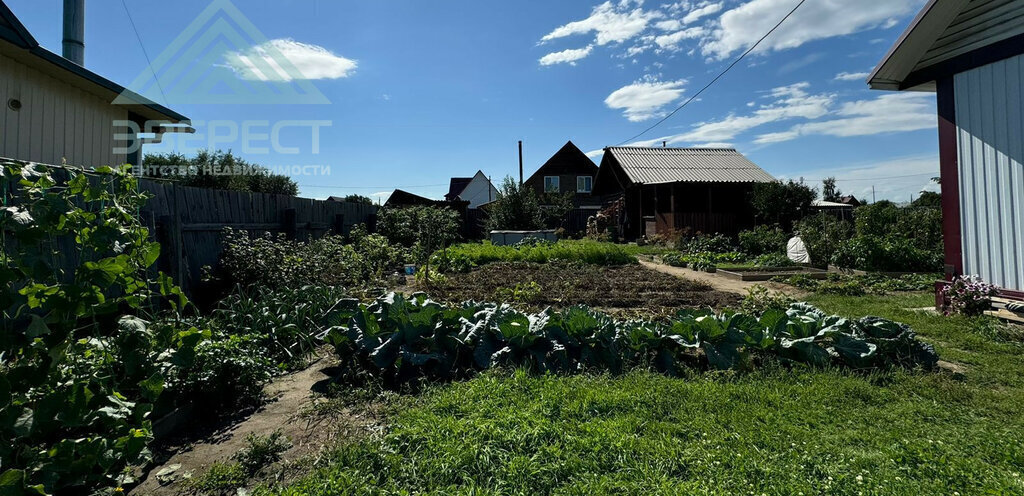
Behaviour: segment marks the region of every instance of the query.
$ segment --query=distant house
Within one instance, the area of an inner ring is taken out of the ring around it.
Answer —
[[[188,118],[127,90],[123,87],[83,67],[81,58],[76,62],[48,51],[40,45],[4,3],[0,1],[0,103],[3,112],[0,118],[0,157],[54,164],[67,163],[82,166],[140,164],[141,153],[125,153],[131,141],[141,139],[126,126],[114,124],[131,121],[143,130],[147,122],[160,122],[170,127],[157,127],[158,135],[163,132],[191,132]],[[132,102],[127,104],[112,104],[119,96]],[[119,139],[119,135],[132,135],[126,139]],[[81,57],[82,51],[80,46],[76,54]],[[104,56],[117,57],[116,52]]]
[[[749,200],[749,195],[755,184],[774,181],[772,176],[733,149],[709,148],[662,148],[606,147],[593,192],[598,195],[621,195],[625,202],[624,212],[618,221],[621,234],[628,239],[676,230],[693,232],[734,234],[753,225],[754,213]]]
[[[1024,110],[1024,1],[986,0],[930,0],[872,73],[868,82],[873,89],[901,91],[935,91],[937,98],[940,167],[946,280],[958,275],[977,275],[1002,288],[1004,297],[1024,300]]]
[[[449,192],[445,195],[445,199],[449,201],[463,200],[469,202],[468,208],[472,210],[477,209],[480,205],[488,203],[497,198],[498,191],[482,171],[479,171],[472,177],[467,178],[463,177],[451,178]]]
[[[524,182],[525,186],[532,188],[537,194],[562,194],[569,193],[573,194],[575,205],[579,207],[601,207],[601,198],[593,196],[593,184],[598,172],[598,167],[592,160],[570,141],[569,141]]]
[[[577,232],[585,229],[587,219],[601,209],[602,198],[593,194],[593,185],[599,170],[597,165],[570,140],[524,182],[525,186],[531,189],[543,198],[551,194],[572,194],[575,209],[568,214],[567,227],[570,231]]]
[[[859,201],[855,196],[851,195],[846,195],[838,198],[836,202],[854,207],[862,206],[862,202]]]

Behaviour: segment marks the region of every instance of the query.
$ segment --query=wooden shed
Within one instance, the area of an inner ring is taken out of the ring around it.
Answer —
[[[608,147],[605,151],[594,189],[596,195],[620,195],[625,201],[624,211],[619,221],[619,230],[627,240],[676,230],[693,232],[735,234],[754,225],[754,214],[750,201],[750,194],[755,184],[774,181],[773,177],[734,149],[714,148],[666,148]]]
[[[977,275],[1001,288],[1004,297],[1024,300],[1024,0],[930,0],[869,77],[872,89],[903,91],[935,91],[937,96],[940,169],[942,196],[945,273],[947,280],[959,275]]]

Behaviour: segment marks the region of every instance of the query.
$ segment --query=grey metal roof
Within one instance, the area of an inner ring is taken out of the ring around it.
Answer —
[[[726,182],[757,183],[775,181],[773,177],[734,149],[714,148],[651,148],[629,147],[608,147],[605,152],[611,154],[628,176],[631,182],[642,184],[656,184],[682,182]]]

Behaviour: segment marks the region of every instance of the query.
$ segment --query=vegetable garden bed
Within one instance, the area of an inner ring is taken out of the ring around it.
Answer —
[[[445,283],[429,289],[432,297],[451,302],[494,300],[496,296],[503,296],[502,301],[538,309],[547,306],[562,307],[581,304],[611,310],[628,310],[630,314],[650,316],[670,312],[680,308],[715,308],[736,307],[741,299],[737,294],[713,290],[705,283],[682,279],[647,269],[639,265],[628,265],[613,267],[601,267],[589,264],[556,262],[544,264],[516,262],[488,264],[465,274],[451,274]]]
[[[802,275],[814,279],[822,280],[827,278],[828,272],[824,270],[810,267],[766,267],[750,269],[739,269],[723,268],[719,267],[717,272],[727,278],[745,281],[767,281],[777,277],[788,277],[798,275]]]

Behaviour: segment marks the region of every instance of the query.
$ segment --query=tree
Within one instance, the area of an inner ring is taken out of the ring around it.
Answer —
[[[822,197],[824,201],[835,202],[839,201],[843,193],[837,188],[835,177],[830,177],[823,180],[823,184]]]
[[[919,197],[913,201],[911,205],[914,207],[935,208],[941,208],[941,194],[937,192],[927,191],[922,191]]]
[[[357,194],[350,194],[341,199],[345,202],[364,204],[373,205],[374,203],[372,199],[366,196],[361,195]]]
[[[803,184],[791,180],[787,182],[776,181],[767,183],[760,183],[755,185],[750,200],[755,212],[757,220],[764,223],[772,223],[777,224],[787,231],[791,230],[794,223],[808,214],[812,203],[817,197],[816,190]]]
[[[536,230],[544,228],[544,215],[538,197],[532,189],[521,185],[509,175],[503,181],[496,200],[490,205],[489,213],[488,230]]]
[[[154,178],[171,180],[186,186],[203,188],[275,194],[294,196],[298,193],[298,185],[288,176],[273,173],[267,168],[234,156],[232,152],[201,150],[195,156],[190,158],[180,153],[156,154],[146,154],[144,162],[144,176]]]
[[[541,195],[538,200],[541,204],[543,223],[547,228],[554,229],[560,228],[565,226],[569,212],[575,208],[575,195],[569,191],[565,193],[549,193]]]

